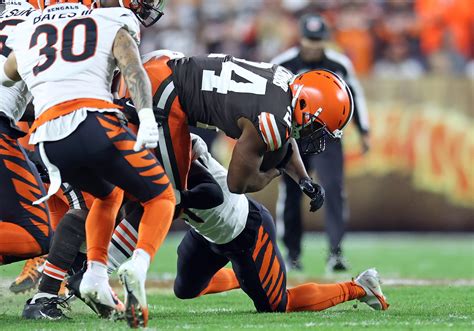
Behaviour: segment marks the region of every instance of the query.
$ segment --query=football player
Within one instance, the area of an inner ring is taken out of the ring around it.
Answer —
[[[24,82],[19,82],[10,87],[0,86],[0,264],[6,264],[47,253],[52,233],[49,222],[47,206],[44,202],[33,207],[32,203],[44,194],[44,188],[35,167],[29,160],[25,151],[16,140],[26,134],[15,125],[22,116],[31,97]],[[0,64],[1,68],[12,50],[5,44],[13,35],[15,26],[24,21],[32,20],[38,16],[39,12],[25,0],[7,0],[5,9],[0,15]]]
[[[258,312],[320,311],[346,301],[357,299],[377,310],[387,310],[388,305],[380,287],[378,273],[373,269],[366,270],[353,281],[334,284],[324,284],[308,283],[290,289],[286,289],[286,268],[277,245],[274,222],[270,213],[264,206],[245,196],[230,193],[225,180],[227,171],[210,154],[205,143],[199,136],[193,135],[193,159],[199,160],[212,175],[223,192],[224,202],[218,206],[209,210],[203,205],[185,210],[183,217],[192,228],[186,234],[178,248],[178,269],[174,287],[175,295],[182,299],[194,298],[201,295],[220,292],[240,287],[253,301]],[[202,187],[198,181],[181,195],[186,198],[184,204],[193,203],[206,194],[207,187]],[[235,274],[229,269],[221,269],[230,261]]]
[[[150,10],[148,2],[137,0],[127,4],[132,10],[121,8],[109,8],[91,9],[89,0],[82,3],[49,1],[42,14],[32,21],[17,25],[13,39],[9,38],[6,45],[13,50],[0,70],[0,83],[8,86],[22,79],[34,97],[35,121],[32,125],[30,143],[34,144],[47,168],[51,181],[48,194],[35,203],[42,202],[57,191],[63,179],[78,189],[88,192],[96,197],[86,221],[88,269],[81,284],[81,293],[85,297],[120,310],[124,309],[111,290],[106,269],[108,244],[111,238],[115,219],[122,200],[123,190],[140,201],[144,208],[138,236],[138,243],[131,260],[121,266],[119,276],[125,290],[126,317],[130,327],[146,326],[148,318],[145,288],[145,280],[150,261],[163,241],[171,223],[175,200],[172,188],[163,169],[157,160],[146,148],[157,147],[158,131],[152,108],[151,87],[138,55],[139,29],[138,17],[144,20]],[[137,109],[140,122],[137,136],[133,135],[120,121],[119,107],[112,103],[110,88],[113,71],[116,66],[120,68]],[[151,2],[156,5],[162,1]]]
[[[328,71],[313,71],[295,76],[283,67],[266,63],[252,62],[226,55],[217,55],[186,57],[179,53],[170,51],[158,51],[144,56],[144,66],[152,83],[156,119],[161,123],[159,129],[161,138],[158,155],[177,190],[185,188],[186,176],[189,166],[190,139],[188,125],[200,127],[216,127],[228,136],[237,140],[230,163],[227,182],[232,193],[242,193],[259,191],[273,179],[281,174],[276,162],[270,166],[264,163],[264,155],[269,152],[281,154],[280,160],[285,156],[288,146],[287,141],[296,147],[295,138],[301,142],[303,153],[318,153],[324,150],[324,137],[340,138],[343,129],[351,119],[353,111],[352,96],[346,84],[336,75]],[[319,210],[324,200],[324,190],[310,179],[302,162],[297,148],[290,148],[293,152],[285,170],[311,199],[311,211]],[[125,89],[118,87],[119,95],[126,98],[120,101],[126,109],[131,106]]]
[[[380,286],[379,276],[375,269],[369,269],[363,272],[353,281],[331,284],[306,283],[290,289],[286,289],[286,269],[277,244],[273,219],[269,212],[263,205],[243,195],[231,193],[226,182],[227,170],[215,160],[207,150],[205,142],[198,135],[192,135],[192,165],[188,181],[188,189],[181,192],[182,204],[185,208],[182,218],[193,228],[186,233],[178,248],[177,275],[174,285],[175,296],[182,299],[190,299],[206,294],[216,293],[241,288],[253,301],[258,312],[320,311],[346,301],[357,299],[376,310],[386,310],[388,306]],[[132,248],[137,240],[121,231],[115,233]],[[195,161],[203,166],[207,171],[195,169]],[[232,262],[232,269],[223,268],[228,262]],[[134,216],[128,219],[137,228]],[[132,227],[126,233],[136,232]],[[117,255],[112,250],[111,255]]]

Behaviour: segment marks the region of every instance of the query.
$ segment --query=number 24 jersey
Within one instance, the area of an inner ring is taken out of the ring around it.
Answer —
[[[173,72],[173,79],[181,104],[188,116],[190,125],[196,125],[203,124],[217,127],[230,137],[236,139],[241,135],[241,131],[237,123],[239,118],[244,117],[253,123],[267,146],[267,150],[272,151],[281,148],[291,134],[291,124],[292,114],[291,105],[292,95],[288,84],[293,75],[285,68],[267,63],[258,63],[235,58],[228,55],[212,54],[208,56],[200,56],[175,59],[168,62]]]

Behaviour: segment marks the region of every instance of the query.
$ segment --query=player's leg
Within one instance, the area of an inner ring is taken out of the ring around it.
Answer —
[[[127,201],[123,207],[125,214],[124,218],[119,223],[116,227],[113,234],[112,239],[109,245],[108,252],[109,259],[108,262],[108,272],[111,273],[115,271],[133,255],[133,252],[137,244],[139,227],[140,221],[143,215],[143,206],[139,203],[135,201]]]
[[[326,193],[326,197],[324,205],[325,219],[325,227],[329,243],[329,254],[327,266],[328,271],[343,271],[348,269],[347,263],[342,256],[341,243],[345,232],[346,224],[348,217],[348,210],[345,197],[344,184],[343,152],[341,141],[331,141],[327,143],[325,152],[317,156],[312,158],[311,163],[316,170],[320,183],[324,188]]]
[[[69,210],[64,216],[57,227],[47,259],[45,263],[42,277],[36,294],[26,302],[21,316],[26,319],[59,319],[64,317],[63,312],[56,305],[62,301],[58,296],[63,282],[74,261],[77,257],[79,250],[85,239],[85,222],[87,215],[87,210]]]
[[[232,262],[232,267],[239,281],[241,288],[252,300],[258,312],[262,312],[285,311],[286,303],[286,273],[284,261],[276,245],[276,240],[275,227],[270,213],[259,203],[249,200],[249,214],[246,226],[242,233],[230,243],[222,245],[216,245],[221,252],[226,254]]]
[[[287,250],[287,255],[288,267],[300,270],[302,267],[300,260],[301,250],[301,244],[303,233],[303,224],[301,214],[301,205],[302,193],[298,184],[287,175],[283,175],[280,183],[277,210],[279,220],[283,220],[284,229],[283,234],[283,242]]]
[[[95,118],[97,124],[107,136],[108,140],[112,143],[113,149],[108,155],[110,162],[101,167],[97,167],[95,171],[108,181],[120,187],[139,201],[143,205],[144,211],[140,223],[138,231],[137,245],[131,260],[123,264],[118,271],[119,277],[124,285],[126,291],[127,319],[131,326],[146,325],[148,317],[148,312],[146,303],[145,284],[146,274],[151,260],[162,243],[170,227],[174,211],[175,201],[173,189],[163,169],[156,158],[147,149],[139,152],[134,152],[135,136],[122,125],[114,115],[96,114]],[[108,241],[104,248],[107,253]]]
[[[17,142],[6,133],[7,129],[0,125],[0,188],[0,243],[0,264],[6,264],[43,254],[48,251],[51,234],[47,207],[44,203],[33,207],[32,202],[39,198],[45,192],[35,167],[28,159],[25,152]]]
[[[107,258],[107,249],[102,249],[102,245],[107,247],[115,224],[115,217],[122,201],[123,191],[106,181],[89,167],[90,164],[95,165],[100,162],[91,151],[98,150],[107,157],[107,149],[112,147],[110,143],[104,136],[101,142],[95,118],[89,116],[81,125],[75,133],[62,140],[44,143],[44,153],[43,157],[60,169],[63,180],[79,190],[88,192],[96,197],[87,216],[85,224],[87,235],[87,252],[89,263],[88,273],[85,274],[82,285],[87,284],[86,288],[90,290],[90,296],[94,299],[100,297],[100,302],[113,308],[119,310],[123,309],[123,304],[118,300],[108,284],[108,276],[105,265]]]
[[[177,264],[178,268],[174,285],[174,292],[177,297],[181,299],[191,299],[207,293],[214,293],[209,287],[211,280],[215,274],[229,262],[227,258],[212,251],[208,241],[199,234],[194,229],[190,229],[186,234],[178,247],[178,260]]]
[[[21,272],[12,283],[9,288],[11,292],[15,293],[15,294],[31,290],[37,286],[41,278],[43,271],[47,255],[36,257],[27,260]],[[50,224],[53,231],[56,231],[56,228],[62,218],[68,210],[68,205],[59,198],[59,195],[62,195],[62,191],[60,191],[49,199],[48,199],[47,203],[49,211]],[[30,157],[33,153],[29,153]]]

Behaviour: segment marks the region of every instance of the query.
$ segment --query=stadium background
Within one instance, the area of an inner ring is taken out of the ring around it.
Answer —
[[[351,212],[349,229],[353,231],[377,231],[372,233],[348,234],[343,247],[352,267],[349,274],[336,275],[324,272],[326,245],[323,234],[306,235],[303,247],[303,272],[289,271],[288,283],[292,286],[309,281],[323,283],[345,280],[370,266],[376,266],[381,273],[385,292],[391,305],[387,313],[375,313],[362,305],[343,304],[321,313],[265,314],[255,314],[251,301],[239,290],[188,301],[177,300],[171,289],[176,273],[176,248],[183,236],[182,232],[171,233],[152,264],[148,277],[147,290],[151,312],[150,329],[170,330],[185,329],[306,330],[311,327],[326,330],[406,330],[471,330],[474,323],[472,306],[474,277],[474,124],[474,0],[221,0],[169,0],[163,17],[156,26],[143,31],[142,53],[161,48],[178,50],[190,55],[220,52],[264,62],[298,41],[297,19],[303,12],[316,11],[323,13],[333,28],[334,47],[345,52],[352,60],[365,89],[372,126],[372,148],[368,156],[362,157],[354,128],[347,129],[345,136],[348,193]],[[8,288],[23,268],[23,262],[0,267],[0,330],[16,330],[128,330],[125,324],[99,320],[78,300],[72,303],[72,311],[66,313],[73,319],[52,323],[48,321],[26,321],[20,318],[22,307],[33,292],[13,296]],[[274,212],[278,186],[276,182],[255,196]],[[322,213],[304,213],[306,228],[318,231],[322,229]],[[231,142],[223,138],[214,147],[214,153],[225,162],[229,157]],[[124,296],[114,275],[111,282],[119,295]],[[174,229],[184,229],[183,222],[175,222]],[[378,231],[405,231],[382,234]]]
[[[164,16],[155,26],[143,30],[142,53],[162,48],[180,51],[186,54],[224,53],[255,61],[267,61],[298,42],[298,17],[305,12],[318,12],[325,16],[332,29],[332,47],[344,52],[352,61],[365,90],[371,122],[372,149],[367,156],[362,157],[355,128],[348,129],[344,137],[347,172],[347,190],[351,212],[349,230],[432,231],[474,231],[474,101],[474,0],[329,0],[319,1],[297,0],[172,0],[167,3]],[[269,187],[255,196],[274,213],[278,187],[276,180]],[[224,163],[228,160],[232,142],[222,137],[212,150]],[[315,215],[305,212],[304,216],[307,229],[322,230],[322,212]]]

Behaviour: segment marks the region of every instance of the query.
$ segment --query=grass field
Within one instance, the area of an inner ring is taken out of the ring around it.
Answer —
[[[304,272],[289,272],[289,286],[308,281],[328,282],[348,279],[368,267],[376,266],[385,282],[384,290],[391,306],[387,312],[374,312],[361,303],[354,308],[354,302],[346,303],[323,312],[282,314],[255,314],[251,301],[240,290],[183,301],[175,298],[170,288],[175,271],[176,248],[181,235],[171,235],[152,265],[149,278],[153,280],[149,286],[148,295],[150,307],[150,329],[249,330],[299,330],[308,329],[331,330],[474,330],[474,235],[378,235],[351,235],[347,237],[345,248],[346,255],[352,266],[352,273],[345,275],[329,275],[324,272],[325,242],[322,236],[306,236],[304,248]],[[22,264],[0,267],[0,330],[118,330],[127,329],[125,322],[100,321],[79,301],[72,302],[71,320],[55,322],[35,322],[20,320],[21,308],[29,295],[11,295],[7,288],[21,268]]]

